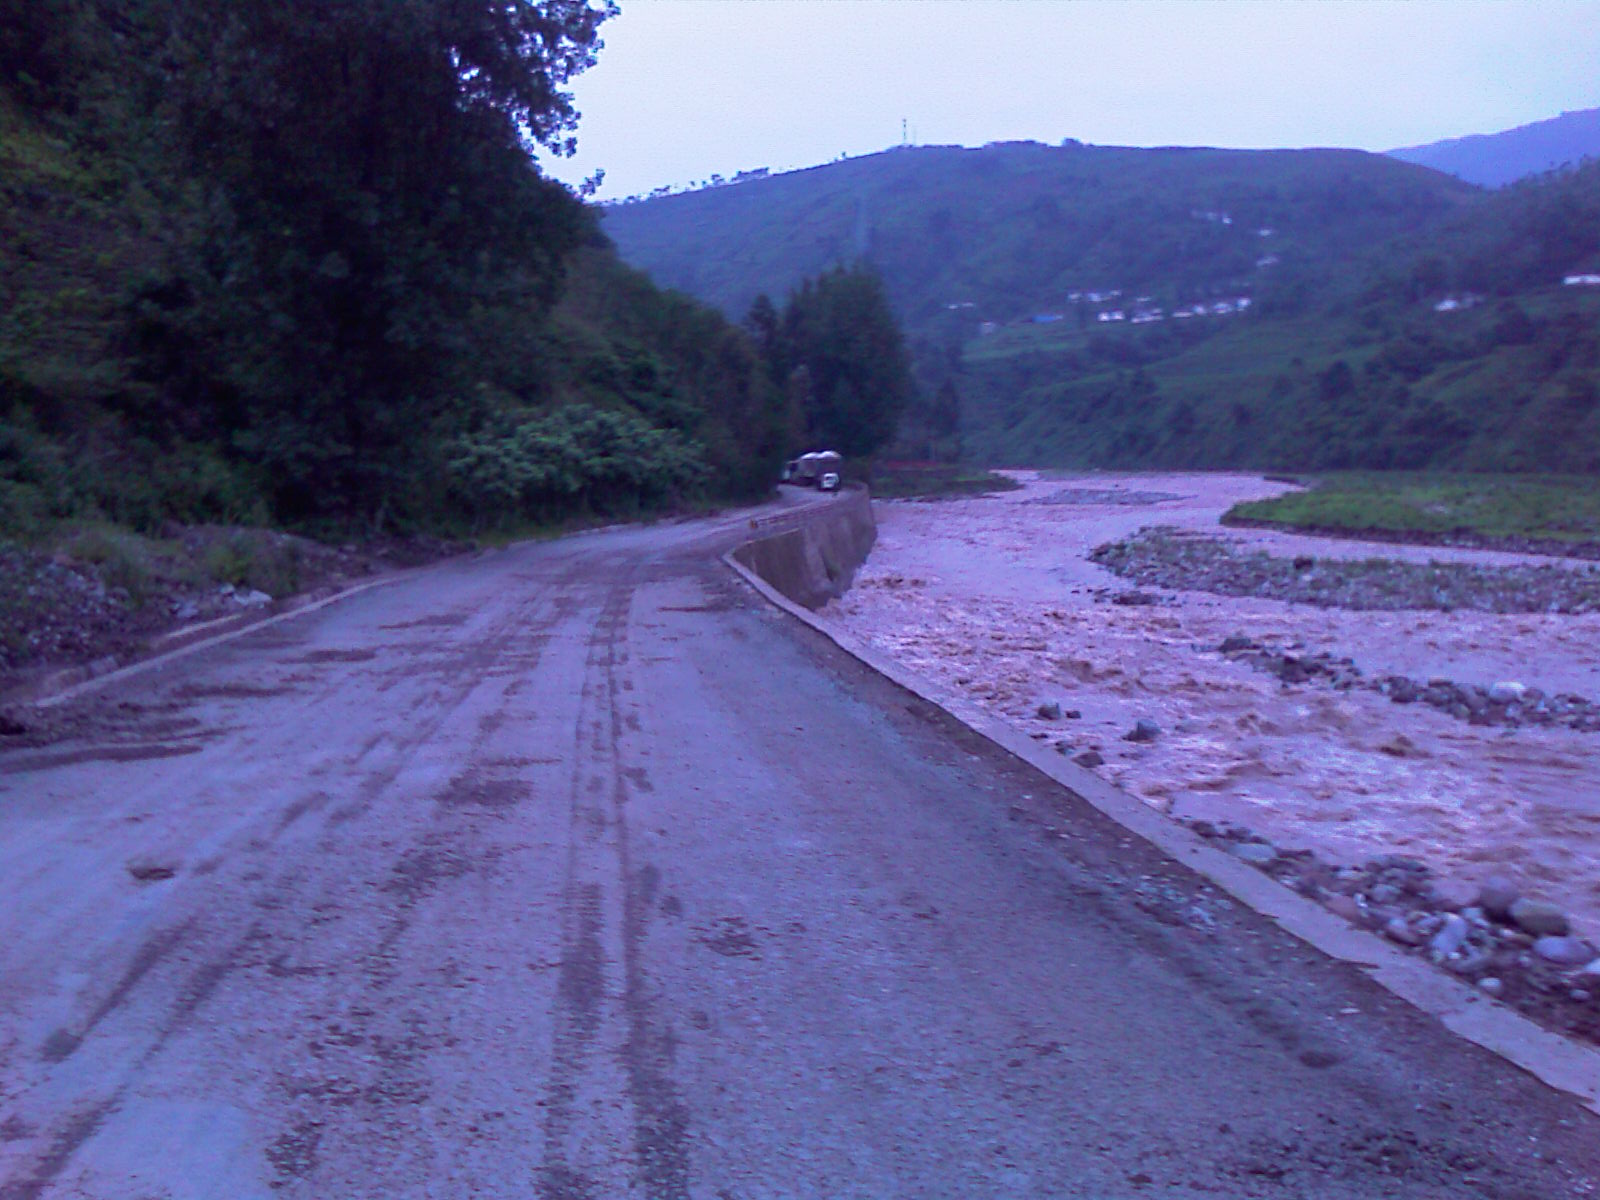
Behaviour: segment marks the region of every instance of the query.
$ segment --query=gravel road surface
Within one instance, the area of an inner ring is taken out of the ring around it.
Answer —
[[[1539,1200],[1594,1195],[1600,1179],[1600,1121],[1239,907],[1061,790],[764,605],[714,559],[749,526],[744,516],[526,545],[438,567],[110,685],[66,714],[62,740],[0,754],[0,1198],[539,1197],[549,1200],[985,1197],[1477,1197]]]

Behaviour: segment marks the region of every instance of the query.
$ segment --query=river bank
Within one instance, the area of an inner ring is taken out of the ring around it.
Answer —
[[[1511,695],[1600,700],[1600,612],[1464,611],[1434,606],[1371,609],[1202,590],[1128,580],[1090,559],[1095,549],[1161,526],[1216,540],[1235,556],[1258,552],[1315,570],[1317,561],[1462,564],[1506,574],[1507,586],[1551,558],[1454,548],[1378,545],[1259,529],[1222,528],[1218,519],[1234,502],[1280,494],[1288,485],[1250,476],[1185,474],[1050,476],[1018,471],[1019,491],[982,498],[878,505],[879,542],[851,592],[826,611],[844,630],[903,660],[935,683],[951,704],[1003,717],[1179,820],[1238,831],[1340,865],[1398,856],[1425,863],[1443,891],[1466,898],[1494,877],[1511,878],[1526,896],[1562,907],[1581,937],[1600,937],[1600,735],[1583,722],[1475,720],[1455,703],[1399,702],[1379,681],[1409,680],[1420,699],[1450,686],[1468,699],[1508,684],[1486,711],[1504,718]],[[1284,670],[1284,660],[1338,667]],[[1198,570],[1181,582],[1207,583]]]

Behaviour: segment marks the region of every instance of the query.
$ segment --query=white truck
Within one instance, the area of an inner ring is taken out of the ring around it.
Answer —
[[[818,451],[802,455],[786,464],[783,473],[783,481],[799,486],[814,487],[822,491],[836,491],[840,486],[842,479],[842,455],[833,451]]]

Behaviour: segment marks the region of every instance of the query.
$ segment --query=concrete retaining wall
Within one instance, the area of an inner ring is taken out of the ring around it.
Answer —
[[[794,514],[795,525],[742,544],[732,552],[732,557],[790,600],[813,610],[847,591],[855,572],[872,548],[877,534],[868,490],[854,486],[838,493],[832,500]]]

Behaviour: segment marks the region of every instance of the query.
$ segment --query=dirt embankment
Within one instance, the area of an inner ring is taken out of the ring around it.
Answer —
[[[184,627],[269,609],[289,596],[323,593],[382,571],[424,563],[462,550],[461,544],[423,537],[373,539],[357,544],[329,545],[278,531],[233,527],[172,525],[153,538],[102,525],[63,532],[49,544],[33,548],[0,542],[0,700],[23,692],[61,669],[91,664],[110,665],[138,657],[156,639]],[[14,713],[7,719],[12,726],[23,720]]]

